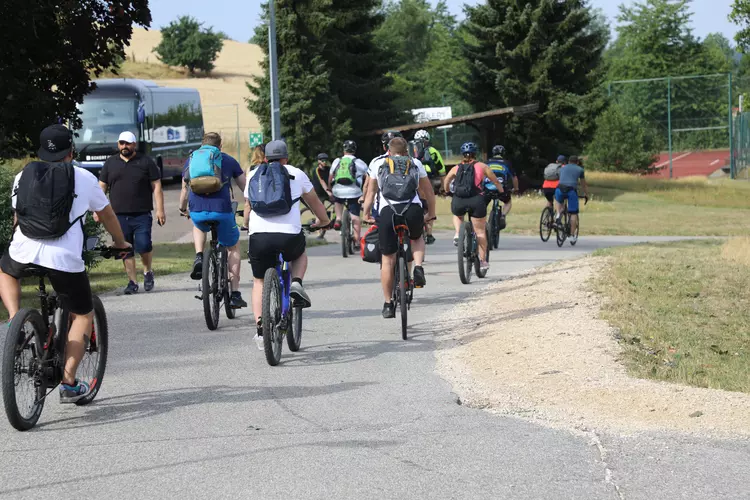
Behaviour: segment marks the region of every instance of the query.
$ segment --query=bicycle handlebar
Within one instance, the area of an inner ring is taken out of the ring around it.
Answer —
[[[121,260],[133,257],[135,253],[133,247],[127,248],[118,248],[110,246],[108,247],[99,247],[94,249],[94,251],[98,252],[103,258],[108,259],[113,258],[116,260]]]
[[[317,226],[312,223],[310,223],[302,224],[302,228],[306,231],[310,232],[314,232],[320,230],[325,230],[329,229],[334,226],[332,220],[328,225],[324,226]]]

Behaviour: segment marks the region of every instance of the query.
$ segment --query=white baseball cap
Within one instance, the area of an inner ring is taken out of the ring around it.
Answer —
[[[136,137],[132,132],[128,131],[123,131],[120,135],[117,142],[122,141],[129,143],[136,143],[137,141]]]

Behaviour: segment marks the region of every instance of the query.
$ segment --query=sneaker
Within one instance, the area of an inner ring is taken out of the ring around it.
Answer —
[[[426,244],[429,245],[434,244],[436,240],[434,236],[431,234],[430,234],[426,236]]]
[[[489,262],[485,261],[480,261],[480,270],[483,272],[485,272],[489,270],[490,266]]]
[[[457,235],[453,237],[453,243],[454,247],[458,247],[458,242],[459,238]]]
[[[60,403],[74,403],[87,396],[90,394],[91,390],[90,386],[86,383],[77,380],[75,385],[61,384],[59,389],[60,399]]]
[[[572,235],[568,237],[568,239],[571,244],[572,245],[576,243],[578,238],[576,235]]]
[[[382,313],[382,315],[384,319],[388,319],[395,318],[396,314],[395,313],[395,305],[391,302],[385,302],[383,306]]]
[[[190,275],[191,279],[196,280],[202,280],[202,262],[203,258],[202,255],[196,255],[194,262],[192,271]]]
[[[257,324],[257,330],[254,339],[256,343],[257,349],[263,351],[264,349],[263,334],[262,330],[262,326],[260,320],[259,320]]]
[[[316,239],[321,240],[325,240],[325,233],[323,230],[317,237]]]
[[[334,224],[333,229],[337,231],[341,230],[341,227],[342,225],[340,221],[336,221]]]
[[[426,284],[426,280],[423,267],[421,266],[414,266],[414,284],[415,288],[423,288]]]
[[[135,282],[130,280],[127,286],[124,291],[124,295],[129,295],[137,293],[139,290],[139,285]]]
[[[247,302],[243,300],[242,296],[240,291],[231,292],[230,303],[231,308],[236,309],[243,308],[248,306]]]
[[[147,292],[153,290],[155,284],[153,271],[149,271],[151,272],[144,273],[144,290]]]
[[[301,283],[293,281],[290,287],[290,296],[292,299],[293,305],[297,307],[307,308],[311,307],[311,303],[310,299]]]

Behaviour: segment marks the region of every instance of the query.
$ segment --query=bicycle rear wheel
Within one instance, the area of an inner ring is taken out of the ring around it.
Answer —
[[[91,403],[97,395],[100,389],[105,372],[108,350],[108,323],[104,307],[98,296],[93,295],[94,311],[94,316],[91,335],[87,343],[83,357],[77,370],[76,377],[80,380],[86,382],[91,388],[91,392],[85,397],[75,402],[76,405],[82,406]]]
[[[407,290],[409,286],[409,278],[406,261],[405,257],[403,255],[398,258],[398,272],[397,277],[399,285],[399,303],[401,318],[402,339],[407,341],[408,309],[409,305],[407,297]]]
[[[556,240],[558,247],[562,247],[567,237],[567,232],[569,225],[568,216],[567,212],[563,212],[561,216],[560,221],[556,228]]]
[[[469,284],[471,280],[472,258],[472,231],[470,223],[462,223],[459,230],[459,236],[457,252],[458,256],[459,275],[460,279],[463,284]]]
[[[349,252],[349,240],[350,236],[349,229],[350,229],[351,217],[348,210],[344,207],[343,211],[341,225],[341,244],[342,256],[347,259]]]
[[[14,317],[6,336],[3,353],[2,376],[2,391],[5,411],[10,424],[19,431],[29,430],[35,426],[42,412],[46,387],[40,372],[46,331],[45,323],[40,313],[33,309],[21,309]]]
[[[234,319],[236,315],[236,310],[231,305],[231,288],[229,280],[228,267],[228,251],[225,247],[221,247],[220,259],[221,265],[221,284],[225,313],[228,319]]]
[[[204,265],[202,275],[202,292],[204,315],[206,323],[208,329],[213,331],[217,329],[219,321],[220,298],[218,294],[219,282],[219,271],[218,256],[210,244],[204,255]]]
[[[292,326],[292,332],[288,332],[286,336],[288,346],[291,352],[296,352],[301,348],[302,325],[302,313],[303,309],[300,307],[293,307],[291,322]]]
[[[543,242],[547,242],[550,237],[552,229],[552,225],[554,216],[551,208],[547,206],[543,210],[540,219],[539,229],[540,237]]]
[[[491,249],[496,249],[499,247],[500,225],[500,221],[499,204],[496,200],[493,205],[493,208],[491,220],[491,226],[488,234],[491,238],[490,241],[488,237],[488,245],[491,245]]]
[[[281,288],[279,278],[275,268],[271,268],[266,271],[264,278],[264,282],[262,300],[262,321],[264,349],[266,358],[269,365],[274,366],[278,365],[280,361],[282,349],[282,339],[283,335],[279,328],[279,324],[281,320],[282,309],[281,298]]]

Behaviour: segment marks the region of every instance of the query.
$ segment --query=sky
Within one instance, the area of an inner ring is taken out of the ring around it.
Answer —
[[[232,39],[246,43],[253,34],[254,27],[259,23],[260,7],[260,0],[213,0],[209,2],[202,0],[151,0],[150,5],[153,19],[152,28],[157,29],[168,24],[179,16],[187,14],[197,18],[207,26],[212,26],[215,31],[222,31],[228,34]],[[731,40],[737,31],[737,27],[728,21],[727,17],[730,11],[730,0],[693,0],[691,6],[694,13],[693,20],[694,34],[701,38],[712,32],[720,32]],[[602,10],[614,26],[620,0],[590,0],[593,6]],[[462,8],[464,4],[476,5],[482,0],[447,0],[450,10],[459,17],[463,17]]]

